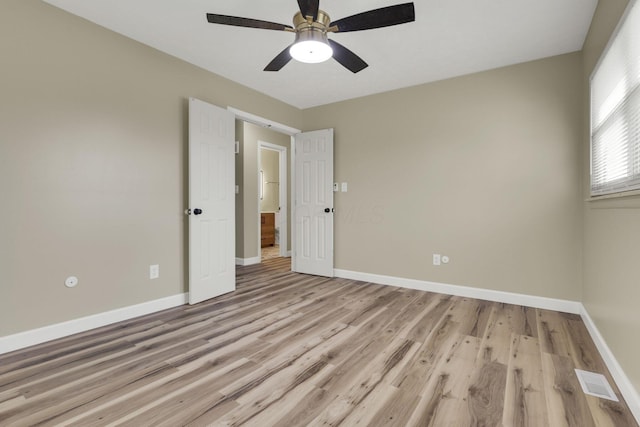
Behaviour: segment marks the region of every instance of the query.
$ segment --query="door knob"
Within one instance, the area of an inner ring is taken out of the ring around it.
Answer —
[[[330,208],[325,208],[324,211],[326,213],[330,213],[331,209],[330,211]]]
[[[194,215],[199,215],[203,213],[202,209],[196,208],[195,210],[194,208],[194,212],[193,210]]]

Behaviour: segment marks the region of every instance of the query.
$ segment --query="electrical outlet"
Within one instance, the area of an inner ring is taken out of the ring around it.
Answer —
[[[151,279],[155,279],[159,278],[159,265],[155,264],[157,265],[151,265],[149,269],[149,278]]]
[[[434,266],[438,266],[441,265],[441,255],[439,254],[433,254],[433,264]]]

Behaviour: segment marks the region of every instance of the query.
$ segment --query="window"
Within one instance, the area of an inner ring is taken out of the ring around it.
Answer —
[[[593,73],[591,79],[591,194],[595,196],[632,190],[640,189],[640,0],[632,1],[618,28]]]

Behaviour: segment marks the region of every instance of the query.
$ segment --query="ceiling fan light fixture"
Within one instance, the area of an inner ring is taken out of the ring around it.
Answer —
[[[292,32],[296,34],[294,43],[280,52],[263,70],[269,72],[278,71],[293,59],[307,63],[320,63],[333,57],[337,62],[353,73],[358,73],[368,66],[364,60],[344,46],[333,40],[327,39],[327,33],[335,33],[359,31],[398,25],[415,21],[415,8],[412,2],[374,9],[333,21],[327,13],[319,9],[319,0],[298,0],[299,11],[294,14],[292,26],[256,19],[208,13],[206,18],[209,23],[235,26]]]
[[[289,52],[292,58],[304,63],[321,63],[331,58],[333,54],[333,49],[329,44],[325,33],[311,28],[310,29],[297,32],[295,42],[290,48]]]

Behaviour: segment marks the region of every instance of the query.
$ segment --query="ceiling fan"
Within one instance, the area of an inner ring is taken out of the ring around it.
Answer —
[[[278,71],[288,63],[292,58],[302,62],[313,63],[322,62],[332,57],[343,66],[354,73],[359,72],[369,65],[357,55],[342,45],[327,38],[327,33],[335,33],[357,31],[391,26],[415,21],[414,3],[406,3],[385,7],[353,15],[333,22],[327,13],[319,9],[319,0],[297,0],[300,10],[293,16],[293,26],[255,19],[207,13],[207,20],[211,23],[253,28],[286,31],[295,33],[295,41],[278,55],[265,67],[264,71]]]

